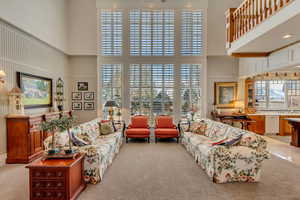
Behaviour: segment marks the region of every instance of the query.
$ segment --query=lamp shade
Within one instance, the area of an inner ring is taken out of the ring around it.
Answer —
[[[118,107],[117,103],[115,101],[111,100],[110,100],[105,103],[105,107]]]
[[[2,70],[0,70],[0,79],[6,78],[5,77],[6,75],[4,71]]]

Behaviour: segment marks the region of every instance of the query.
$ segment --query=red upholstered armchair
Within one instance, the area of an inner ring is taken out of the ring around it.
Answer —
[[[155,133],[155,142],[157,142],[157,139],[160,138],[177,138],[177,143],[179,142],[180,132],[178,128],[174,125],[172,117],[168,116],[159,116],[156,118]]]
[[[131,124],[129,125],[125,131],[126,143],[128,143],[128,138],[146,138],[148,141],[149,144],[150,140],[150,129],[148,123],[148,118],[145,116],[135,116],[131,118]]]

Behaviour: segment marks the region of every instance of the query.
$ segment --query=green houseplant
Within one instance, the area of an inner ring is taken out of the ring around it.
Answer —
[[[59,119],[54,119],[56,120],[46,121],[42,123],[41,124],[41,130],[45,132],[49,132],[52,133],[52,138],[51,149],[48,150],[48,154],[51,155],[58,153],[59,153],[59,149],[55,148],[55,132],[58,131],[57,124],[59,123]]]
[[[70,130],[73,126],[75,124],[76,118],[72,116],[73,117],[63,117],[60,119],[59,120],[57,124],[56,124],[58,129],[62,132],[65,131],[67,131],[69,136],[69,149],[65,150],[66,155],[67,154],[71,154],[75,152],[73,151],[72,146],[72,139],[71,141],[72,136]]]

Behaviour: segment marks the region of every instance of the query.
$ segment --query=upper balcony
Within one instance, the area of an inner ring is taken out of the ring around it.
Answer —
[[[228,54],[239,57],[250,57],[267,56],[271,53],[277,50],[300,41],[300,0],[246,0],[237,8],[230,8],[226,13],[226,20],[227,42],[226,46]]]

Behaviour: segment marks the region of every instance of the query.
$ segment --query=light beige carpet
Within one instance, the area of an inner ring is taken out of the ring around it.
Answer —
[[[159,143],[155,144],[141,143],[130,143],[123,146],[120,153],[109,168],[102,182],[96,185],[88,185],[87,189],[80,195],[79,200],[300,200],[300,168],[293,164],[275,157],[265,162],[261,183],[252,183],[216,184],[212,183],[200,167],[196,165],[192,158],[180,144],[172,143]],[[0,200],[22,200],[28,199],[28,172],[23,165],[11,165],[0,169]]]
[[[266,135],[266,136],[279,141],[289,144],[291,143],[291,136],[286,136],[272,135]]]

